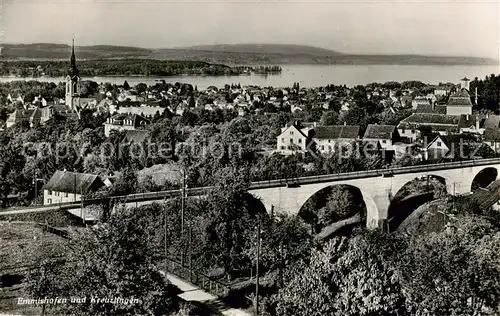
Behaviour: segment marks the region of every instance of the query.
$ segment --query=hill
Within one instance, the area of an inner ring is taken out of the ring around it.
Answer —
[[[107,59],[138,58],[164,60],[190,61],[195,60],[218,64],[235,65],[248,65],[265,64],[270,65],[299,64],[378,65],[497,65],[498,61],[488,58],[468,57],[409,55],[376,55],[346,54],[331,50],[311,46],[299,45],[271,44],[233,44],[231,45],[210,45],[163,49],[148,49],[133,47],[103,45],[91,46],[77,46],[75,50],[79,59]],[[70,46],[66,45],[41,43],[42,44],[3,44],[1,58],[10,60],[31,59],[69,59]]]
[[[70,54],[71,46],[59,44],[41,43],[35,44],[4,44],[1,53],[1,58],[6,59],[68,59]],[[114,58],[147,57],[153,50],[134,47],[115,46],[107,45],[98,45],[94,46],[76,46],[75,49],[79,59],[91,59]]]

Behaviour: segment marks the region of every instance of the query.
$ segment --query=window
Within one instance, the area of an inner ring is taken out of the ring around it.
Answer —
[[[281,142],[284,143],[285,141],[285,139],[283,138],[281,138]]]
[[[382,140],[382,143],[385,144],[386,144],[386,140]]]
[[[52,199],[48,199],[47,202],[48,204],[52,204]]]
[[[292,131],[290,131],[290,135],[293,135],[295,133]]]
[[[441,147],[441,142],[439,140],[437,143],[438,148],[439,147]]]
[[[287,148],[285,146],[281,146],[281,150],[285,150]]]
[[[302,143],[302,139],[299,138],[298,141],[298,143]]]
[[[405,133],[405,129],[403,128],[401,130],[403,135]]]
[[[321,150],[324,150],[324,145],[322,145],[321,148]]]
[[[332,141],[329,139],[328,142],[329,143]]]
[[[290,141],[290,143],[293,143],[293,138],[291,138]]]
[[[412,129],[411,132],[413,135],[415,133],[415,129]]]
[[[59,196],[59,192],[57,190],[55,193],[55,196]]]
[[[52,195],[52,190],[48,190],[48,195]]]
[[[64,194],[64,197],[68,197],[68,193],[66,191]]]

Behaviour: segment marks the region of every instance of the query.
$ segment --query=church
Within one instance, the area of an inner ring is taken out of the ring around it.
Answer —
[[[465,77],[461,79],[462,83],[460,89],[450,95],[448,101],[446,105],[446,114],[449,115],[459,116],[462,115],[472,115],[472,108],[473,106],[469,92],[469,81],[471,80]]]
[[[65,81],[65,98],[59,102],[53,102],[49,104],[37,106],[35,105],[25,105],[25,109],[16,109],[9,117],[6,122],[6,127],[8,128],[14,125],[27,121],[31,127],[44,123],[56,115],[61,117],[78,119],[80,116],[80,110],[90,103],[95,101],[95,99],[83,98],[80,97],[80,82],[79,71],[76,65],[76,59],[74,45],[74,41],[73,39],[70,61],[70,66]]]

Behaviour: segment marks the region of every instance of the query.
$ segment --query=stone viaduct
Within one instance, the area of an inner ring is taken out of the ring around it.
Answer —
[[[404,185],[420,177],[434,176],[445,180],[448,193],[454,195],[461,195],[471,192],[472,182],[480,171],[490,168],[496,169],[496,174],[500,173],[500,158],[468,161],[407,167],[328,175],[313,177],[305,177],[287,181],[283,180],[256,182],[252,183],[250,191],[255,197],[260,198],[268,212],[284,212],[290,214],[297,214],[306,201],[319,191],[330,186],[341,185],[348,185],[356,187],[361,191],[367,210],[367,228],[379,228],[388,218],[388,212],[392,199]]]

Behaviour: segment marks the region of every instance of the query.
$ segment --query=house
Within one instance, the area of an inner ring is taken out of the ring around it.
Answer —
[[[482,115],[477,114],[479,115],[462,115],[460,116],[459,125],[459,130],[460,134],[467,133],[475,134],[479,134],[481,135],[484,133],[485,127],[486,118]]]
[[[104,123],[105,131],[105,137],[109,137],[111,130],[136,130],[140,128],[149,124],[150,122],[149,120],[139,115],[133,114],[117,114],[112,117],[107,119],[107,123]]]
[[[17,109],[12,113],[9,116],[6,121],[6,128],[9,128],[17,124],[20,124],[24,122],[28,122],[31,127],[31,123],[35,120],[31,118],[34,117],[37,108],[33,108],[35,109]]]
[[[447,96],[451,91],[451,87],[449,86],[437,86],[434,90],[434,95],[437,96]]]
[[[280,134],[277,138],[277,152],[287,155],[299,152],[304,153],[307,151],[310,139],[309,136],[310,127],[303,127],[297,122],[293,123],[295,124],[288,125],[282,128]]]
[[[344,144],[349,143],[358,139],[359,139],[360,126],[342,125],[332,125],[330,126],[318,126],[312,130],[311,136],[315,144],[317,150],[322,153],[328,153],[333,151],[336,143]]]
[[[420,96],[419,97],[415,97],[411,102],[412,108],[413,110],[418,109],[416,108],[420,105],[428,106],[426,105],[432,105],[432,104],[426,97]]]
[[[121,114],[134,114],[141,115],[147,117],[154,117],[157,113],[161,116],[166,109],[157,105],[150,105],[142,103],[128,102],[124,102],[119,104],[115,110],[116,113]]]
[[[391,150],[393,143],[399,141],[400,137],[396,126],[390,125],[385,125],[369,124],[364,134],[363,139],[365,141],[379,142],[382,149]]]
[[[472,115],[472,106],[473,106],[470,95],[468,90],[469,88],[469,81],[471,80],[465,77],[461,81],[461,88],[455,92],[450,94],[448,101],[446,105],[447,106],[447,110],[446,114],[451,115],[459,115],[466,114]]]
[[[414,113],[401,121],[397,127],[401,136],[413,140],[420,138],[420,129],[427,128],[434,132],[444,135],[451,134],[459,132],[459,128],[460,116],[449,115],[429,113]]]
[[[427,113],[442,114],[446,114],[446,105],[438,105],[432,104],[428,103],[430,104],[422,104],[418,105],[416,109],[415,108],[414,113]]]
[[[44,187],[44,197],[43,204],[48,205],[56,203],[65,203],[79,201],[81,200],[82,196],[98,190],[105,185],[102,179],[98,175],[63,171],[56,171]]]
[[[461,159],[478,158],[480,150],[484,144],[478,141],[475,136],[465,134],[463,135],[458,134],[454,135],[438,135],[425,147],[425,159],[430,160],[453,159]]]

